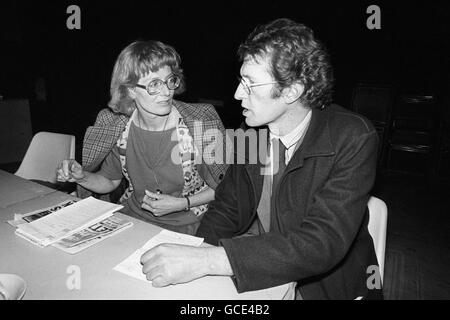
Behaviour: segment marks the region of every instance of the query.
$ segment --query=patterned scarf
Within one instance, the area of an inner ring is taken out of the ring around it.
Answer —
[[[176,128],[179,150],[180,161],[182,166],[184,180],[184,184],[182,192],[183,197],[196,194],[208,187],[207,185],[198,172],[196,168],[194,159],[198,154],[198,150],[193,143],[193,139],[189,132],[189,130],[183,119],[177,110],[173,107],[173,112],[177,112],[178,120]],[[128,187],[120,199],[120,203],[121,203],[130,197],[134,190],[131,180],[128,174],[126,163],[126,150],[128,137],[131,123],[137,115],[137,110],[135,110],[129,120],[117,143],[122,170],[123,175],[128,181],[129,185]],[[196,216],[200,216],[208,210],[208,203],[194,207],[189,208]]]

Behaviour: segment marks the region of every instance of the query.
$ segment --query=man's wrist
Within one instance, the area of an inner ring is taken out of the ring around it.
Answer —
[[[205,275],[212,275],[231,276],[234,274],[232,270],[226,253],[224,248],[219,246],[215,247],[209,247],[204,249],[206,250],[205,257]]]

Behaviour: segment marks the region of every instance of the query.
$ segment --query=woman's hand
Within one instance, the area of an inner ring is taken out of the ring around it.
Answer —
[[[85,178],[85,173],[83,170],[82,166],[75,160],[71,159],[72,160],[63,160],[59,165],[56,171],[57,173],[57,180],[61,182],[79,182]]]
[[[141,208],[148,211],[152,212],[153,215],[158,216],[162,216],[173,212],[180,211],[185,209],[187,205],[187,200],[184,198],[180,198],[165,194],[158,194],[145,190],[146,195],[144,196]]]

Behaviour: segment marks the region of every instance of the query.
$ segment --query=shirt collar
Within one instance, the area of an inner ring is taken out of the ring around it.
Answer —
[[[270,132],[270,138],[272,141],[272,138],[280,139],[286,148],[287,149],[288,149],[295,145],[302,136],[309,123],[311,119],[312,112],[311,109],[310,109],[305,117],[300,124],[297,125],[292,131],[287,134],[283,136],[280,136]]]

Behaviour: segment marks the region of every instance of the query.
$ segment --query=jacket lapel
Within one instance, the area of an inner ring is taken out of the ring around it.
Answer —
[[[294,154],[285,171],[285,174],[304,165],[304,160],[312,157],[327,156],[331,156],[335,154],[331,139],[330,131],[328,122],[329,114],[327,111],[314,108],[312,111],[311,121],[308,129],[305,135],[303,142]]]
[[[335,154],[332,144],[328,122],[329,114],[327,111],[313,108],[312,111],[311,122],[304,138],[302,145],[296,150],[284,173],[282,179],[290,171],[303,167],[305,159],[313,157],[326,156],[331,156]],[[262,138],[258,133],[258,160],[256,164],[252,164],[248,163],[249,156],[248,145],[246,145],[246,152],[245,156],[247,160],[245,167],[251,181],[254,191],[255,199],[254,197],[255,204],[259,203],[261,195],[264,178],[264,170],[265,166],[260,159],[260,139]],[[268,139],[268,130],[266,130],[266,139]]]

